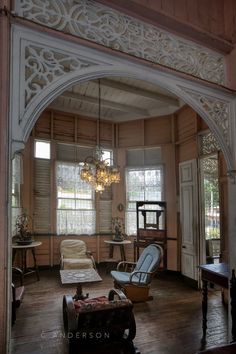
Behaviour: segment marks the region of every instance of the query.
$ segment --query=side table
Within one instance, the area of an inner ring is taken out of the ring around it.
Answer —
[[[109,244],[109,257],[112,258],[113,258],[114,247],[117,246],[119,246],[120,249],[121,261],[126,261],[125,249],[125,245],[130,244],[131,244],[131,241],[129,240],[118,241],[110,240],[104,240],[104,242]]]
[[[15,257],[17,252],[21,253],[20,254],[20,257],[21,267],[23,274],[23,276],[31,274],[36,272],[37,280],[40,280],[37,263],[36,261],[35,248],[41,245],[43,243],[38,241],[33,241],[31,244],[27,245],[20,245],[16,243],[13,243],[12,246],[13,252],[12,261],[14,264]],[[33,267],[28,267],[27,264],[27,252],[30,251],[33,257],[33,263],[34,261]]]

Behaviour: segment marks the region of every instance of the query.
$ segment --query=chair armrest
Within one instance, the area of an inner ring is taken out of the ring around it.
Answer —
[[[114,297],[117,296],[119,296],[117,297],[121,300],[127,299],[127,298],[123,292],[119,289],[111,289],[109,292],[108,296],[108,300],[110,301],[114,300]]]
[[[91,251],[86,251],[86,255],[92,260],[94,269],[96,270],[96,265],[93,255]]]
[[[128,266],[132,266],[134,268],[136,266],[136,262],[134,262],[122,261],[118,263],[117,267],[117,271],[119,271],[122,266],[125,270],[126,271]]]
[[[61,253],[60,262],[60,268],[63,269],[64,268],[63,261],[64,257]]]
[[[141,284],[142,283],[141,278],[142,275],[146,275],[149,276],[149,280],[144,284],[149,284],[151,280],[151,278],[153,274],[153,272],[136,271],[135,271],[131,273],[130,278],[130,282],[133,283],[137,284],[137,282],[135,282],[131,279],[135,276],[138,276],[139,280],[139,284]]]
[[[74,301],[72,297],[73,296],[65,295],[63,297],[63,317],[64,327],[67,332],[68,333],[73,332],[77,330],[77,317],[74,304]]]

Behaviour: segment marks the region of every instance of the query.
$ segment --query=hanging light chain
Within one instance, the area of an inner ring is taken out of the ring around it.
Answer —
[[[102,160],[102,150],[100,144],[100,131],[101,109],[101,83],[99,78],[98,80],[98,139],[98,145],[95,151],[95,157],[87,156],[84,162],[84,165],[81,171],[80,176],[82,180],[92,185],[96,192],[102,193],[106,187],[110,186],[113,183],[120,183],[120,172],[118,166],[109,166],[108,159]]]

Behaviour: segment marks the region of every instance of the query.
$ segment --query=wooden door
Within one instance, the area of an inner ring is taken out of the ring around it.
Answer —
[[[198,228],[198,196],[197,173],[197,164],[196,160],[191,160],[179,164],[180,195],[180,219],[182,240],[181,245],[181,270],[182,274],[191,279],[198,280],[198,273],[197,269],[198,261]]]

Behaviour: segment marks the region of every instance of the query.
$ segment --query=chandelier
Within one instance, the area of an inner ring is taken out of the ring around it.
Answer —
[[[89,156],[85,158],[82,169],[80,173],[80,176],[82,180],[92,185],[96,192],[102,193],[105,189],[105,188],[109,186],[113,183],[120,183],[120,174],[119,167],[114,165],[114,160],[110,158],[103,159],[103,152],[100,145],[100,128],[101,106],[101,91],[100,78],[98,81],[98,125],[98,145],[95,150],[94,156]]]

